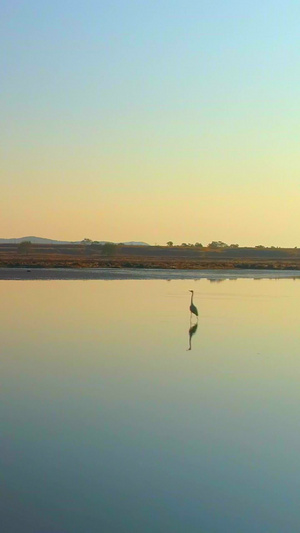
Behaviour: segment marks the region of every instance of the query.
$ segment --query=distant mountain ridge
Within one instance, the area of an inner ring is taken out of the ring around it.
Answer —
[[[25,236],[27,237],[3,239],[0,239],[0,244],[18,244],[25,241],[29,241],[34,244],[62,244],[60,245],[67,244],[83,244],[85,240],[77,241],[63,241],[37,237],[33,236]],[[149,246],[149,244],[144,242],[128,241],[130,242],[121,242],[125,245],[130,245]],[[102,244],[112,241],[97,241],[97,243]]]

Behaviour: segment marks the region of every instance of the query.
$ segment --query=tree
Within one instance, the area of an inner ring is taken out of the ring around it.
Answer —
[[[18,253],[22,253],[27,254],[31,249],[32,245],[31,241],[22,241],[18,246]]]
[[[225,243],[221,241],[213,241],[207,246],[210,248],[225,248],[229,246]]]
[[[107,242],[102,245],[102,254],[106,256],[111,256],[116,254],[118,246],[117,244],[111,242]]]
[[[93,242],[88,246],[86,248],[92,252],[97,251],[95,252],[100,251],[101,251],[102,247],[103,246],[99,243],[95,241]]]
[[[201,244],[202,243],[196,242],[194,246],[198,248],[203,248],[203,245]]]
[[[168,241],[167,244],[168,247],[172,247],[173,245],[173,241]]]

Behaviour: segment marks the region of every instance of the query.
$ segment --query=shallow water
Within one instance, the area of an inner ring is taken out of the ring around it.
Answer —
[[[1,268],[0,270],[0,280],[132,280],[184,280],[189,279],[193,280],[206,279],[220,281],[227,279],[233,280],[242,278],[261,279],[300,279],[300,270],[279,270],[275,269],[271,270],[259,269],[212,269],[208,270],[170,269],[116,268],[28,268]]]
[[[219,281],[205,279],[191,280],[0,281],[2,362],[1,413],[2,426],[1,453],[3,492],[1,503],[2,531],[40,533],[131,532],[213,533],[298,531],[300,527],[299,504],[300,380],[300,281],[291,279],[245,279]],[[199,313],[198,328],[190,333],[189,289],[193,289]]]

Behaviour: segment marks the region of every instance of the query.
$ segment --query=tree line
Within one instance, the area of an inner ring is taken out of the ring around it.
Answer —
[[[238,248],[240,244],[231,244],[229,245],[222,241],[213,241],[207,245],[207,248],[215,249],[220,248]],[[189,247],[204,248],[204,247],[201,243],[197,242],[193,244],[191,243],[186,243],[184,242],[179,245],[174,245],[173,241],[169,241],[166,243],[168,247],[178,246],[185,247]]]
[[[110,242],[100,243],[99,241],[95,241],[85,238],[81,243],[84,247],[85,253],[90,254],[99,252],[101,255],[108,256],[115,255],[119,247],[125,245],[122,243],[116,243]],[[216,249],[221,249],[228,248],[235,249],[239,248],[239,244],[227,244],[222,241],[214,241],[210,242],[207,246],[205,246],[199,242],[192,243],[188,243],[184,242],[180,244],[176,244],[175,245],[173,241],[169,241],[166,243],[167,247],[178,247],[195,248],[202,249],[200,248]],[[17,249],[19,254],[27,254],[31,251],[32,247],[32,243],[30,240],[19,242]],[[280,249],[280,247],[272,246],[268,247],[261,245],[257,245],[252,248],[259,249]]]
[[[83,239],[82,244],[84,245],[84,249],[87,254],[95,252],[101,253],[101,255],[108,256],[115,255],[117,251],[118,245],[112,242],[99,243],[98,241],[92,241],[88,239]],[[20,242],[18,245],[17,250],[19,254],[27,254],[31,251],[32,247],[32,242],[29,240]]]

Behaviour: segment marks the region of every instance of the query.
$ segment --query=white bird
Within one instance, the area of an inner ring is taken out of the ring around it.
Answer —
[[[192,290],[188,291],[191,292],[191,301],[190,308],[189,308],[191,313],[191,317],[192,317],[192,313],[193,315],[194,313],[198,320],[198,311],[196,306],[194,305],[193,300],[194,291]]]

